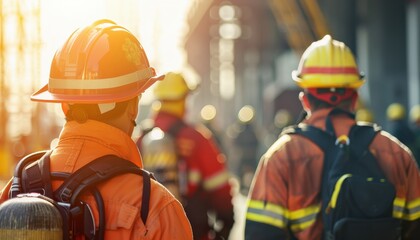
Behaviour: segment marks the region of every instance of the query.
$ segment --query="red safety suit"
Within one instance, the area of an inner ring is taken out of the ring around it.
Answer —
[[[295,239],[310,240],[320,240],[323,232],[323,225],[320,212],[321,208],[320,189],[324,157],[322,150],[308,139],[297,134],[281,136],[263,156],[260,161],[249,196],[247,204],[245,239],[290,239],[290,233]],[[382,130],[374,139],[369,147],[390,182],[395,186],[396,194],[393,216],[411,223],[420,219],[420,175],[416,163],[407,147],[403,145],[395,138]],[[353,119],[340,115],[333,115],[332,122],[337,136],[348,134],[351,125],[355,123]],[[325,130],[325,119],[331,109],[322,109],[315,112],[303,122]],[[403,236],[410,237],[410,233],[403,231]]]
[[[125,174],[113,178],[97,187],[101,193],[105,203],[106,223],[105,240],[124,239],[176,239],[181,240],[192,239],[192,233],[190,225],[181,204],[161,185],[155,181],[151,181],[150,205],[148,218],[145,226],[142,221],[139,214],[142,196],[142,177],[134,174]],[[89,120],[81,125],[75,121],[67,122],[61,132],[58,145],[54,150],[51,156],[51,171],[62,172],[74,172],[94,159],[107,154],[112,154],[133,162],[142,168],[142,161],[138,150],[135,144],[127,134],[116,128],[98,121]],[[96,223],[98,223],[98,214],[94,198],[86,194],[82,199],[92,205]],[[10,187],[10,181],[1,193],[0,202],[6,201]],[[53,181],[53,189],[57,189],[62,182]]]
[[[188,177],[188,188],[184,206],[187,215],[190,221],[194,235],[194,239],[199,240],[212,239],[209,235],[212,230],[208,223],[208,217],[207,213],[212,211],[216,214],[216,218],[223,221],[224,227],[220,235],[227,238],[234,221],[233,216],[233,209],[231,191],[231,187],[229,183],[229,174],[225,165],[223,156],[219,151],[214,141],[213,141],[211,132],[207,129],[198,129],[186,124],[179,131],[176,138],[176,142],[179,154],[185,159],[187,167]],[[160,128],[164,131],[169,129],[175,122],[183,120],[173,115],[165,112],[160,112],[155,115],[154,125]],[[140,140],[137,145],[141,147]]]

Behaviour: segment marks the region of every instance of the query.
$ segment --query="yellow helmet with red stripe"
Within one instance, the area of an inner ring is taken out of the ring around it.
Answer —
[[[143,48],[135,36],[126,29],[109,20],[99,20],[88,26],[78,29],[70,36],[62,47],[58,49],[52,61],[49,80],[48,84],[43,87],[32,95],[31,100],[36,101],[70,103],[83,103],[81,104],[120,102],[128,100],[139,95],[156,81],[155,75],[155,70],[149,66],[149,61]]]
[[[302,56],[297,70],[292,72],[292,79],[302,88],[351,88],[355,89],[360,87],[364,82],[363,77],[359,72],[353,55],[351,51],[344,43],[334,40],[328,34],[324,38],[311,44],[306,50]]]

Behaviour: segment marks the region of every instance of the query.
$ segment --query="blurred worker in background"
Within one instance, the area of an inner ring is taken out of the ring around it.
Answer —
[[[410,111],[410,120],[415,138],[414,144],[412,146],[412,150],[415,157],[417,161],[419,166],[420,166],[420,105],[416,105],[412,107]]]
[[[151,148],[157,147],[158,135],[162,136],[170,134],[175,140],[178,162],[177,170],[171,172],[180,176],[170,176],[178,182],[179,190],[174,189],[179,195],[180,200],[183,204],[193,229],[194,239],[198,240],[213,239],[227,239],[234,222],[231,188],[229,181],[229,174],[225,166],[224,156],[220,152],[208,128],[197,128],[184,121],[186,113],[187,96],[195,89],[188,85],[183,76],[178,73],[170,72],[166,74],[165,79],[157,84],[154,90],[154,96],[159,101],[160,105],[154,116],[154,126],[164,132],[152,130],[149,135],[143,135],[137,142],[138,147],[145,150],[143,156],[145,161],[152,167],[158,164],[158,161],[171,161],[171,159],[162,160],[165,156],[151,153]],[[167,150],[168,144],[160,147],[164,148],[166,157],[172,154]],[[185,162],[186,170],[180,162]],[[158,171],[170,171],[162,168]],[[168,180],[167,184],[172,184]]]
[[[135,36],[126,29],[109,20],[99,20],[88,26],[77,29],[57,51],[52,62],[49,83],[31,96],[32,101],[61,103],[66,120],[60,135],[58,143],[50,155],[51,171],[72,173],[99,157],[106,155],[114,155],[132,162],[142,168],[142,160],[135,143],[131,138],[138,112],[139,101],[142,93],[161,77],[156,77],[155,70],[150,66],[145,51]],[[102,196],[106,211],[105,239],[139,239],[145,236],[149,239],[192,239],[191,227],[180,202],[166,189],[155,181],[151,181],[150,203],[147,223],[143,223],[139,213],[142,205],[142,189],[134,186],[142,186],[143,177],[135,174],[125,174],[113,178],[96,187]],[[97,213],[98,209],[93,197],[86,194],[81,198]],[[1,193],[1,201],[7,200],[10,186],[10,182]],[[54,191],[61,185],[61,181],[53,180],[52,186]],[[95,215],[95,223],[99,223],[98,214]]]
[[[328,209],[322,204],[321,191],[328,186],[323,185],[324,153],[316,143],[299,134],[283,134],[261,158],[248,198],[247,207],[245,233],[245,239],[249,240],[278,239],[302,239],[309,240],[334,239],[330,230],[323,230],[329,222],[322,219],[334,206],[336,202],[331,202]],[[293,79],[302,90],[299,98],[307,115],[301,125],[319,129],[323,132],[331,133],[330,129],[335,132],[335,136],[347,136],[351,127],[356,123],[352,116],[358,96],[357,90],[364,82],[359,72],[353,55],[348,47],[344,43],[334,40],[328,35],[322,39],[311,44],[302,56],[298,69],[292,73]],[[382,131],[375,135],[369,147],[387,178],[395,189],[395,201],[390,200],[389,218],[402,220],[403,225],[392,229],[383,228],[378,230],[382,232],[389,230],[396,232],[404,239],[417,239],[420,234],[420,217],[418,208],[420,196],[420,175],[412,156],[400,142]],[[363,227],[364,223],[360,223],[356,226]]]
[[[238,121],[234,124],[232,132],[233,137],[232,141],[233,145],[233,151],[230,156],[235,163],[236,167],[236,173],[239,179],[240,187],[240,192],[245,195],[247,195],[249,190],[254,173],[258,163],[258,152],[260,145],[259,139],[256,132],[254,124],[255,112],[254,108],[249,105],[244,105],[239,111],[237,117]]]
[[[374,118],[372,112],[366,108],[361,108],[356,111],[356,113],[355,117],[356,121],[359,121],[372,123],[374,122]]]
[[[402,104],[398,103],[393,103],[388,106],[386,113],[388,122],[387,123],[387,131],[411,149],[412,149],[414,144],[415,138],[414,134],[408,123],[407,118],[406,108]]]

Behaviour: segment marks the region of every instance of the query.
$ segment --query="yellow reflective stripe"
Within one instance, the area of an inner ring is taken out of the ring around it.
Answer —
[[[394,201],[393,216],[396,218],[412,221],[420,218],[420,198],[418,198],[414,200],[407,203],[405,199],[401,198],[396,198]]]
[[[342,176],[341,176],[337,182],[336,182],[332,196],[327,208],[330,207],[335,208],[338,196],[342,185],[345,179],[352,176],[351,174],[346,174]]]
[[[290,222],[291,229],[294,231],[298,231],[303,230],[311,226],[315,222],[318,215],[321,209],[321,205],[315,205],[302,209],[294,211],[290,211],[278,205],[267,203],[265,203],[262,201],[249,200],[247,204],[248,208],[246,216],[247,219],[250,220],[267,224],[283,228]]]
[[[288,210],[278,205],[268,203],[264,203],[263,201],[248,200],[247,205],[248,206],[246,215],[246,219],[257,222],[259,222],[271,225],[278,227],[284,228],[287,226],[289,213]]]
[[[246,219],[249,220],[253,221],[267,224],[275,226],[280,228],[284,228],[286,227],[286,223],[285,221],[281,219],[273,218],[273,217],[255,213],[247,212],[246,215]]]
[[[153,68],[146,68],[132,73],[121,76],[111,78],[93,79],[88,79],[84,80],[78,79],[62,79],[50,78],[48,84],[49,88],[58,89],[103,89],[119,87],[123,86],[140,81],[141,80],[149,79],[155,75]]]
[[[197,170],[190,170],[188,173],[188,178],[189,182],[193,185],[198,185],[201,180],[201,173]]]
[[[303,230],[311,226],[316,220],[317,216],[321,209],[321,205],[314,205],[316,206],[311,206],[306,208],[291,212],[290,213],[291,227],[292,231],[296,232],[297,231]]]
[[[226,171],[222,171],[208,178],[203,181],[203,185],[204,189],[209,190],[213,190],[218,188],[227,183],[228,183],[229,177],[229,173]]]

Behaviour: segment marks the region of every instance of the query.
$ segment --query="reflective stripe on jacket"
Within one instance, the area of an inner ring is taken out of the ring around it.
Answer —
[[[142,222],[139,212],[140,211],[143,187],[142,177],[134,174],[125,174],[113,178],[98,187],[105,202],[106,224],[105,239],[192,239],[192,234],[190,224],[180,203],[164,188],[158,182],[152,181],[149,212],[146,227]],[[94,159],[104,155],[112,154],[133,162],[138,166],[142,167],[140,154],[135,144],[127,134],[116,128],[97,121],[88,120],[86,123],[80,124],[74,121],[67,122],[61,132],[58,145],[54,150],[51,156],[51,171],[64,172],[73,172]],[[87,195],[82,198],[92,206],[96,223],[98,223],[98,213],[92,196]],[[1,193],[1,201],[6,200],[10,183]],[[56,180],[53,184],[53,189],[57,189],[62,183]]]
[[[324,154],[320,148],[309,140],[299,135],[282,135],[262,157],[256,173],[247,203],[246,224],[246,232],[261,234],[258,239],[279,239],[290,231],[298,239],[312,239],[317,240],[321,239],[322,232],[320,192]],[[388,179],[396,188],[396,198],[394,202],[394,217],[406,220],[415,220],[420,218],[420,178],[419,171],[410,151],[395,138],[382,130],[374,139],[370,145],[370,150],[377,159]],[[346,135],[354,121],[344,116],[334,116],[332,120],[337,136]],[[313,113],[304,123],[325,129],[325,117],[331,109],[323,109]],[[273,229],[269,233],[260,229]],[[272,232],[277,232],[276,237]],[[249,236],[245,239],[253,239]]]

